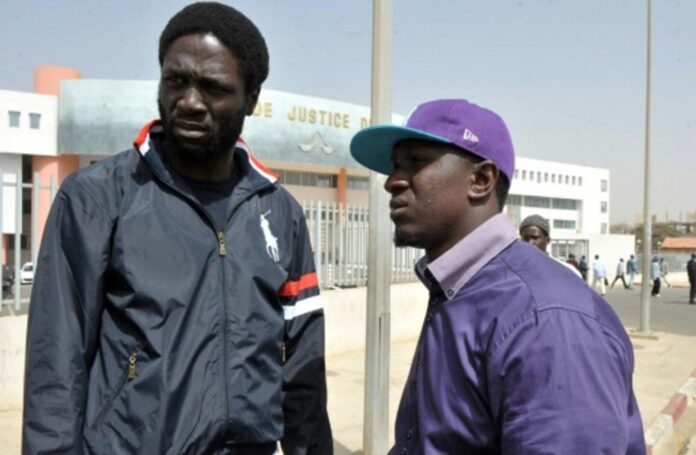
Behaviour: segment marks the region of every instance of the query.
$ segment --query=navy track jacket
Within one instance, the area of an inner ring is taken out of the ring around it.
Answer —
[[[235,151],[242,176],[231,197],[234,209],[225,226],[217,226],[188,190],[186,184],[164,165],[161,149],[162,129],[155,121],[144,128],[133,148],[74,173],[64,182],[53,205],[41,247],[29,315],[23,426],[23,451],[28,454],[49,453],[145,454],[264,453],[253,448],[272,447],[279,440],[286,454],[332,454],[332,439],[326,408],[323,312],[306,224],[301,207],[252,156],[247,146],[240,140]]]

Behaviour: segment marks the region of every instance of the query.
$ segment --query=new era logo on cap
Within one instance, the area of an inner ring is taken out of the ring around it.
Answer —
[[[476,143],[480,141],[479,140],[477,136],[467,128],[468,129],[465,129],[462,137],[463,139],[464,140]]]

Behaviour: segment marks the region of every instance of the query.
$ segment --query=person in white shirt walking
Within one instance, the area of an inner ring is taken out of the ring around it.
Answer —
[[[593,287],[596,287],[603,297],[606,293],[606,286],[607,274],[606,269],[602,262],[601,263],[599,259],[599,255],[595,255],[594,260],[592,264],[593,278]]]

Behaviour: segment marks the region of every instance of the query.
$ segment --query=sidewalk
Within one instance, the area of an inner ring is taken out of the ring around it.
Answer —
[[[634,387],[646,430],[661,413],[670,400],[696,367],[696,337],[659,333],[657,339],[644,339],[632,338],[636,362],[634,377]],[[359,454],[362,447],[362,435],[364,352],[355,352],[327,358],[329,397],[329,407],[337,455]],[[415,347],[416,339],[412,341],[392,344],[390,364],[390,396],[389,413],[390,417],[389,440],[393,443],[393,424],[397,408]]]

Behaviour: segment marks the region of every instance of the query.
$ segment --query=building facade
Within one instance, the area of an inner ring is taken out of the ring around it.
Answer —
[[[0,164],[3,174],[3,236],[7,247],[18,226],[13,217],[16,195],[12,192],[19,174],[27,188],[39,179],[39,195],[25,196],[25,218],[32,212],[31,230],[24,226],[19,229],[28,239],[21,246],[30,251],[21,257],[35,257],[35,242],[32,247],[31,237],[40,238],[50,204],[51,184],[59,184],[70,172],[128,148],[143,125],[158,116],[157,101],[157,81],[81,80],[79,72],[67,68],[39,67],[36,72],[36,93],[0,91],[0,113],[4,118],[0,125]],[[259,159],[280,175],[281,182],[299,200],[321,201],[327,204],[363,206],[368,204],[369,173],[354,161],[349,152],[349,143],[353,135],[369,124],[369,107],[268,89],[263,89],[254,114],[246,120],[243,136]],[[609,170],[556,162],[518,157],[515,175],[505,211],[516,226],[526,216],[535,213],[549,219],[553,237],[552,253],[557,256],[590,254],[589,238],[608,234],[610,181]],[[393,115],[394,123],[403,123],[403,116]]]

